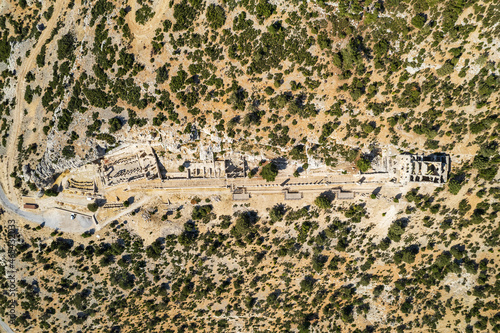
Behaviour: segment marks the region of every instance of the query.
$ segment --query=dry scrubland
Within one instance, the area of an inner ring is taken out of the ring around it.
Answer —
[[[500,5],[495,1],[454,0],[322,1],[226,0],[218,4],[198,0],[150,1],[87,1],[62,0],[38,2],[19,0],[0,3],[0,86],[1,184],[14,204],[45,189],[45,196],[58,194],[51,187],[59,174],[91,162],[122,144],[141,143],[164,147],[156,152],[174,165],[200,158],[199,145],[220,147],[216,157],[234,151],[269,160],[281,157],[298,164],[297,176],[305,175],[308,162],[317,161],[322,169],[373,172],[372,163],[383,148],[415,153],[448,153],[453,166],[447,183],[440,187],[428,184],[381,188],[379,193],[331,203],[328,196],[305,195],[302,201],[283,204],[277,195],[254,196],[249,202],[233,202],[227,193],[163,193],[93,234],[67,234],[26,222],[5,212],[2,219],[2,265],[6,263],[8,218],[16,218],[21,238],[16,261],[17,319],[10,327],[25,332],[188,332],[192,331],[315,332],[493,332],[500,331],[499,226],[500,199],[498,132]],[[0,313],[5,320],[9,295],[1,293]],[[6,267],[0,265],[0,284],[7,291]]]

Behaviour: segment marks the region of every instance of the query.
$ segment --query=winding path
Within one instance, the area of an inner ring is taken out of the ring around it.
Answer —
[[[3,159],[4,171],[2,182],[8,195],[14,203],[19,203],[15,193],[10,175],[13,169],[18,152],[16,142],[18,137],[22,132],[24,96],[26,85],[25,78],[27,74],[31,69],[34,62],[42,47],[50,36],[59,19],[62,12],[69,0],[56,0],[53,13],[51,18],[47,23],[46,27],[41,34],[33,49],[31,50],[30,55],[24,62],[18,73],[18,81],[16,89],[16,105],[13,111],[13,121],[11,126],[7,144],[7,149]],[[135,21],[136,4],[136,0],[130,0],[130,4],[132,9],[132,15],[127,15],[126,20],[134,36],[141,38],[146,38],[154,32],[161,21],[163,15],[168,8],[168,1],[159,0],[159,4],[155,7],[155,16],[143,25],[140,24]]]
[[[34,61],[39,53],[46,40],[50,37],[53,29],[56,25],[64,6],[69,0],[56,0],[53,13],[45,28],[41,34],[34,48],[31,50],[30,55],[23,63],[23,65],[18,74],[18,81],[16,89],[16,105],[13,111],[13,121],[10,129],[4,161],[3,159],[5,171],[3,183],[7,191],[15,203],[17,203],[17,198],[15,195],[15,190],[13,189],[11,177],[9,177],[17,156],[17,147],[16,143],[18,136],[22,133],[21,128],[24,114],[22,109],[23,107],[25,88],[25,77],[30,70]],[[5,198],[5,193],[2,189],[2,194]]]
[[[14,214],[23,219],[42,225],[46,227],[65,232],[76,233],[82,233],[96,227],[91,216],[78,212],[57,207],[50,208],[39,213],[39,214],[22,210],[15,204],[9,201],[2,187],[0,185],[0,206],[10,213]],[[70,219],[70,215],[74,213],[77,214],[75,219]]]
[[[24,219],[31,221],[35,223],[41,224],[46,222],[45,218],[41,215],[21,210],[17,205],[9,201],[1,185],[0,188],[0,205],[5,209],[10,212],[19,216]]]

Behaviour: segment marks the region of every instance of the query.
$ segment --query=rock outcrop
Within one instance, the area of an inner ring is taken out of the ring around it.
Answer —
[[[81,166],[92,162],[104,156],[106,149],[93,142],[89,150],[84,157],[76,156],[74,158],[68,159],[61,155],[61,149],[52,143],[47,145],[47,150],[33,172],[31,172],[31,181],[39,188],[45,188],[52,185],[54,180],[53,176],[66,170],[81,167]]]

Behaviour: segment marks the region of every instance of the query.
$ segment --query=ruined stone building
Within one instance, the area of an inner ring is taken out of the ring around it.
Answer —
[[[225,160],[220,160],[216,161],[190,162],[186,168],[188,174],[188,178],[225,178],[226,174]]]
[[[446,155],[430,155],[426,156],[422,155],[407,155],[403,154],[396,157],[396,173],[398,182],[405,184],[412,182],[429,182],[439,184],[445,183],[447,181],[450,168],[450,158]]]
[[[104,185],[107,186],[113,186],[143,179],[151,180],[160,177],[160,174],[155,154],[150,147],[147,151],[141,150],[134,154],[122,154],[105,158],[101,162],[99,172]]]

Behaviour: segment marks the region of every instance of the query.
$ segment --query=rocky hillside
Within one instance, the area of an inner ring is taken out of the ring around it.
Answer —
[[[271,2],[261,1],[225,2],[219,6],[199,1],[119,3],[102,0],[84,3],[61,0],[54,3],[5,3],[2,8],[1,33],[2,102],[1,107],[3,144],[17,147],[19,158],[18,177],[25,163],[36,171],[38,163],[51,164],[43,170],[57,170],[62,160],[89,159],[98,146],[111,148],[129,139],[132,131],[148,136],[158,131],[183,132],[192,125],[212,135],[202,135],[201,140],[213,141],[213,136],[222,138],[228,148],[250,152],[260,151],[272,157],[294,150],[290,158],[298,158],[305,144],[312,147],[311,153],[328,165],[335,165],[348,157],[342,144],[368,153],[370,146],[393,145],[406,151],[426,150],[462,154],[475,154],[480,146],[491,144],[490,134],[498,130],[497,106],[499,81],[498,6],[494,1],[409,1]],[[50,183],[50,173],[34,172],[33,177],[39,187]],[[11,120],[13,105],[19,118]],[[43,158],[46,151],[51,158]]]
[[[403,187],[399,193],[386,189],[348,203],[331,202],[326,196],[286,205],[271,200],[246,204],[212,200],[209,196],[177,196],[178,211],[168,212],[161,206],[144,207],[124,216],[97,234],[70,235],[18,221],[19,234],[16,283],[15,330],[28,332],[95,331],[112,332],[269,332],[496,332],[500,330],[499,230],[499,179],[500,3],[492,0],[373,0],[308,1],[254,0],[206,2],[200,0],[44,1],[11,0],[0,3],[0,119],[2,184],[11,183],[18,193],[30,196],[52,185],[55,175],[94,160],[122,144],[141,142],[184,145],[198,157],[195,146],[216,143],[225,151],[305,162],[312,160],[329,169],[352,168],[370,172],[383,147],[410,153],[448,153],[453,167],[447,184]],[[8,212],[2,216],[0,283],[7,290]],[[7,319],[9,294],[1,293],[0,315]],[[175,225],[175,233],[160,234],[156,226]],[[195,127],[200,138],[184,143]],[[148,222],[140,219],[147,209]]]

